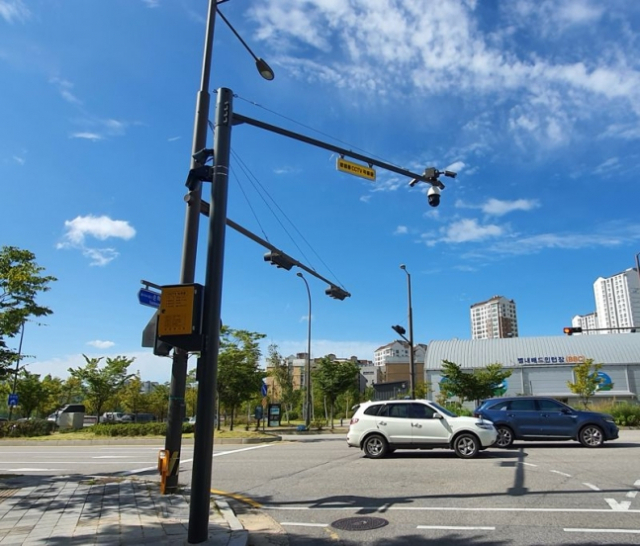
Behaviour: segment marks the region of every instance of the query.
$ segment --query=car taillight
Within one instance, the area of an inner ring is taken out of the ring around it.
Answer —
[[[359,421],[359,419],[355,417],[352,417],[350,421],[350,425],[354,425],[355,424]]]

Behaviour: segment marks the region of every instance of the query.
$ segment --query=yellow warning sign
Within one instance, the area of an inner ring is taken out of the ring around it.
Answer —
[[[162,287],[159,312],[158,325],[158,336],[188,335],[193,333],[194,302],[195,296],[195,285],[177,285],[169,287]]]
[[[375,182],[376,176],[376,171],[371,167],[365,166],[346,160],[342,158],[337,158],[337,170],[344,172],[367,179]]]

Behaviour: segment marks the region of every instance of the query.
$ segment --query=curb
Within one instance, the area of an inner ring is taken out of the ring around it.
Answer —
[[[5,446],[24,446],[43,445],[58,446],[81,445],[156,445],[160,446],[164,444],[165,438],[152,438],[137,437],[133,438],[114,438],[102,440],[91,439],[83,440],[26,440],[0,439],[0,447]],[[283,439],[279,436],[271,436],[262,438],[214,438],[214,444],[220,445],[229,444],[256,444],[280,441]],[[194,439],[187,439],[182,441],[182,445],[194,445]]]

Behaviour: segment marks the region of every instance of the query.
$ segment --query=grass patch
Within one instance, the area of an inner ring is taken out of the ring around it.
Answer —
[[[90,427],[86,427],[85,429],[77,431],[59,432],[55,432],[49,435],[43,436],[22,437],[17,439],[29,441],[42,441],[49,442],[54,441],[95,440],[105,440],[113,437],[102,435],[98,435],[92,432]],[[261,432],[240,430],[236,429],[230,432],[227,428],[223,427],[221,431],[214,430],[214,438],[265,438],[270,436]],[[156,435],[124,436],[117,436],[117,438],[126,439],[136,439],[140,438],[157,439],[165,439],[164,435],[154,434]],[[185,440],[193,440],[195,433],[183,433],[182,438]],[[6,438],[6,440],[14,440],[17,438]],[[0,445],[5,439],[0,438]]]

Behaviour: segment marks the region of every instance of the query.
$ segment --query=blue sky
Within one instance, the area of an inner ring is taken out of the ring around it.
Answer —
[[[640,244],[639,198],[640,4],[632,1],[522,0],[509,1],[230,0],[219,7],[257,54],[267,60],[277,75],[271,83],[260,78],[248,53],[218,17],[213,50],[211,90],[226,86],[235,93],[234,111],[419,172],[429,166],[458,171],[456,180],[446,179],[440,208],[427,206],[425,183],[410,188],[406,178],[378,169],[375,183],[337,171],[335,154],[245,125],[233,128],[228,217],[293,256],[353,295],[342,303],[324,296],[325,284],[309,276],[312,301],[312,354],[373,359],[373,350],[395,339],[391,324],[407,325],[407,283],[401,264],[411,273],[415,342],[470,337],[469,306],[499,294],[516,301],[520,336],[560,335],[573,316],[594,311],[593,281],[633,266]],[[57,281],[39,300],[55,312],[40,326],[27,324],[23,348],[30,371],[65,376],[67,368],[83,364],[82,353],[93,356],[131,355],[144,380],[169,381],[171,362],[140,347],[141,332],[153,312],[136,301],[141,278],[162,285],[179,281],[185,211],[184,184],[190,161],[196,95],[200,83],[207,2],[201,0],[0,0],[0,180],[2,191],[1,244],[27,248]],[[286,355],[307,350],[307,291],[294,270],[279,270],[263,261],[265,249],[232,230],[227,230],[222,319],[232,327],[264,333]],[[204,282],[208,222],[201,221],[197,281]]]

